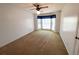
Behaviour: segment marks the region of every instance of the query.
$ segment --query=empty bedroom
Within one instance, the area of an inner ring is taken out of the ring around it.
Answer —
[[[79,52],[79,23],[78,25],[79,21],[78,21],[79,19],[79,4],[77,3],[72,4],[74,3],[0,3],[0,55],[73,55],[77,54],[78,56]]]

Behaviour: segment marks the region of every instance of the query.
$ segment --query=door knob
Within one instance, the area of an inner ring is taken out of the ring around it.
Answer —
[[[79,37],[75,36],[77,37],[74,38],[79,40]]]

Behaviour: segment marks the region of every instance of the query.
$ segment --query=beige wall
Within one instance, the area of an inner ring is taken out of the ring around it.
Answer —
[[[33,19],[33,15],[34,14],[30,13],[30,11],[17,8],[13,5],[7,4],[0,4],[0,47],[1,47],[19,38],[22,36],[31,32],[34,30],[34,25],[33,21],[34,17]]]
[[[60,34],[63,41],[69,54],[74,54],[75,42],[76,38],[75,40],[76,32],[77,24],[79,13],[79,4],[66,4],[63,9],[61,15],[61,21]]]
[[[61,15],[61,11],[57,11],[59,12],[56,12],[56,21],[55,30],[56,32],[60,32],[60,23]]]

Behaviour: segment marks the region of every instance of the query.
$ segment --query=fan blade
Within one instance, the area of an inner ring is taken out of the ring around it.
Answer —
[[[32,4],[36,7],[37,7],[37,4]]]
[[[40,7],[40,9],[44,8],[48,8],[48,6],[44,6],[46,7]]]
[[[34,3],[33,5],[36,7],[40,6],[40,3]]]

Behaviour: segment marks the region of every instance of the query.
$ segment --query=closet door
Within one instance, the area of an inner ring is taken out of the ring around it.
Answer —
[[[77,36],[78,38],[77,38],[77,47],[78,47],[77,51],[78,50],[77,54],[79,55],[79,27],[78,27],[78,35]],[[78,25],[79,26],[79,25]]]
[[[78,20],[76,32],[76,37],[75,40],[76,38],[75,46],[75,50],[74,54],[79,55],[79,17]]]

